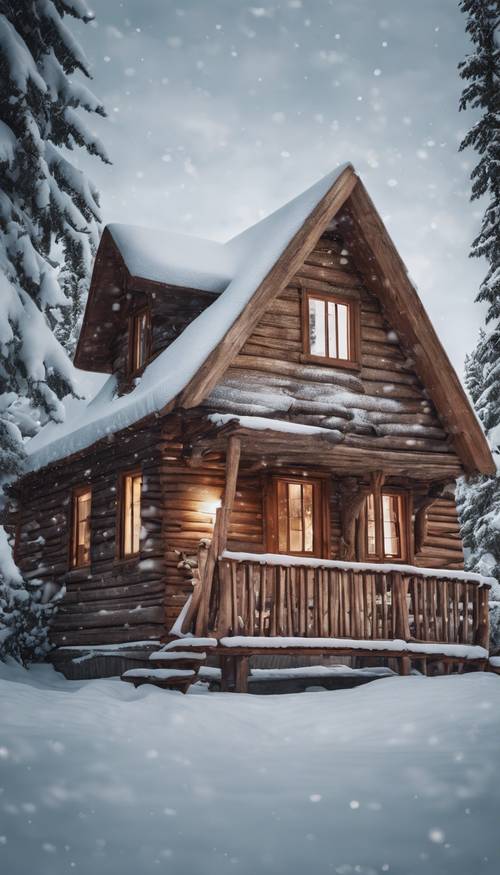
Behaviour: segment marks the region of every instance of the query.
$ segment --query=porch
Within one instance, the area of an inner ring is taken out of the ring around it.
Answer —
[[[213,641],[213,651],[221,660],[223,688],[245,690],[247,685],[249,656],[275,653],[323,658],[327,656],[361,656],[365,658],[395,660],[401,674],[409,673],[412,661],[423,672],[454,665],[483,668],[488,655],[488,604],[489,582],[480,576],[454,569],[423,568],[406,563],[361,562],[268,553],[235,552],[227,549],[228,533],[236,489],[241,449],[239,438],[232,434],[227,446],[224,496],[216,514],[212,540],[200,543],[192,594],[171,633],[180,637],[187,636]]]
[[[276,501],[266,520],[270,542],[280,546],[283,527],[289,548],[298,535],[301,541],[294,556],[291,549],[276,552],[236,550],[228,548],[242,453],[241,434],[227,434],[223,495],[216,511],[210,539],[200,540],[195,560],[191,563],[192,591],[171,630],[169,644],[151,655],[152,669],[144,674],[126,674],[133,683],[154,682],[157,672],[164,686],[178,686],[177,672],[188,668],[194,680],[197,672],[192,659],[193,646],[204,656],[196,664],[199,668],[209,656],[215,657],[222,669],[222,689],[241,691],[247,690],[250,656],[282,655],[318,658],[318,662],[333,657],[356,657],[369,664],[385,661],[402,674],[409,674],[413,665],[423,672],[484,667],[488,656],[488,596],[490,580],[455,568],[422,567],[412,562],[417,541],[425,536],[426,510],[440,493],[431,481],[420,493],[421,483],[415,477],[411,511],[388,532],[375,528],[374,546],[393,550],[397,559],[364,561],[355,553],[357,546],[370,544],[369,513],[364,516],[364,530],[359,524],[360,515],[370,493],[382,501],[385,476],[381,470],[341,481],[342,558],[331,558],[327,507],[317,500],[306,468],[301,479],[284,481],[284,465],[275,477],[277,484],[296,483],[298,513],[292,517],[289,503]],[[316,538],[316,531],[326,531],[325,539]]]

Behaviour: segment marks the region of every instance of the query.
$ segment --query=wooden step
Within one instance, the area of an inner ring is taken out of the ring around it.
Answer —
[[[149,662],[154,666],[161,668],[191,669],[197,672],[200,666],[204,664],[207,656],[206,651],[178,651],[174,650],[166,651],[160,650],[152,653],[149,657]]]

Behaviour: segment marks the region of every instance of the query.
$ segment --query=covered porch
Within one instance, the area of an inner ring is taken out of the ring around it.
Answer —
[[[221,659],[223,689],[246,690],[249,657],[273,653],[323,658],[334,656],[356,656],[372,660],[395,660],[401,674],[409,673],[412,663],[422,671],[450,670],[449,666],[483,668],[488,655],[488,597],[490,582],[486,578],[454,568],[448,569],[420,567],[407,561],[375,562],[328,558],[329,552],[314,556],[228,550],[228,535],[244,447],[246,464],[254,462],[261,439],[252,443],[238,431],[225,428],[225,485],[222,500],[216,512],[212,539],[200,543],[192,582],[193,590],[171,632],[172,638],[210,640],[210,651]],[[420,481],[415,468],[415,494],[420,503],[406,521],[414,527],[406,536],[410,542],[423,535],[425,511],[436,494],[437,470],[420,457]],[[358,486],[345,493],[342,511],[344,556],[354,549],[354,526],[368,492],[361,486],[370,461],[357,457]],[[312,460],[311,446],[318,458],[318,444],[304,443],[300,436],[302,460]],[[296,463],[298,450],[291,435],[288,452],[282,447],[281,465],[291,453]],[[383,483],[383,472],[369,472],[369,483]],[[266,439],[275,443],[275,434]],[[348,454],[357,456],[353,447]]]

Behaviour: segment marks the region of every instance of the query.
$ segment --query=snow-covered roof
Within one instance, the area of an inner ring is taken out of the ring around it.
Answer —
[[[194,408],[207,397],[239,350],[271,300],[285,287],[316,240],[327,229],[345,202],[362,235],[354,235],[351,243],[360,258],[375,266],[381,278],[375,290],[391,324],[401,328],[415,363],[415,370],[432,399],[447,431],[453,436],[454,448],[465,470],[491,474],[495,469],[490,450],[465,393],[440,342],[397,251],[363,185],[350,164],[344,164],[266,218],[224,244],[163,232],[153,241],[150,233],[115,225],[106,234],[120,240],[120,250],[133,276],[154,273],[170,286],[179,281],[201,289],[200,283],[220,293],[146,368],[131,392],[118,397],[115,377],[110,377],[90,403],[73,402],[65,423],[48,425],[28,443],[29,470],[36,470],[67,457],[151,415],[168,412],[176,405]]]
[[[196,252],[207,255],[209,267],[200,272],[212,277],[213,282],[227,272],[233,275],[223,292],[158,356],[149,364],[133,390],[126,395],[116,396],[116,378],[109,377],[98,394],[87,403],[72,403],[70,416],[62,424],[50,423],[26,444],[29,470],[37,470],[82,450],[110,434],[118,432],[149,415],[162,411],[188,384],[250,301],[255,291],[314,209],[348,168],[352,169],[349,164],[343,164],[298,196],[258,223],[224,244],[193,238],[192,256],[185,237],[176,254],[168,249],[162,266],[160,256],[149,243],[149,232],[134,239],[134,234],[128,226],[112,225],[113,237],[117,234],[133,267],[128,269],[135,275],[147,264],[149,274],[154,268],[165,277],[170,269],[185,277]],[[140,242],[146,241],[144,254],[139,254]],[[168,232],[168,240],[183,236]],[[173,283],[171,272],[168,283]]]
[[[219,293],[225,289],[235,274],[237,266],[230,243],[225,244],[176,232],[154,229],[131,225],[112,223],[107,226],[131,276],[143,278],[161,283]]]

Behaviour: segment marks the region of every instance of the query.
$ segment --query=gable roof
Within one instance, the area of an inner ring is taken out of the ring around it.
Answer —
[[[165,413],[176,407],[192,407],[198,405],[214,386],[253,330],[272,298],[281,292],[324,232],[339,215],[343,217],[342,232],[350,236],[364,276],[387,309],[388,316],[402,333],[402,341],[412,351],[416,369],[445,424],[455,441],[457,452],[466,470],[491,473],[494,465],[488,445],[463,389],[419,299],[396,249],[352,165],[342,166],[263,220],[225,244],[214,244],[213,255],[222,248],[228,254],[223,256],[233,275],[225,289],[145,370],[140,383],[127,395],[115,398],[116,381],[112,376],[97,396],[72,421],[72,426],[50,424],[28,444],[31,471],[81,450],[111,433],[115,433],[151,414]],[[136,264],[132,253],[130,264]]]

